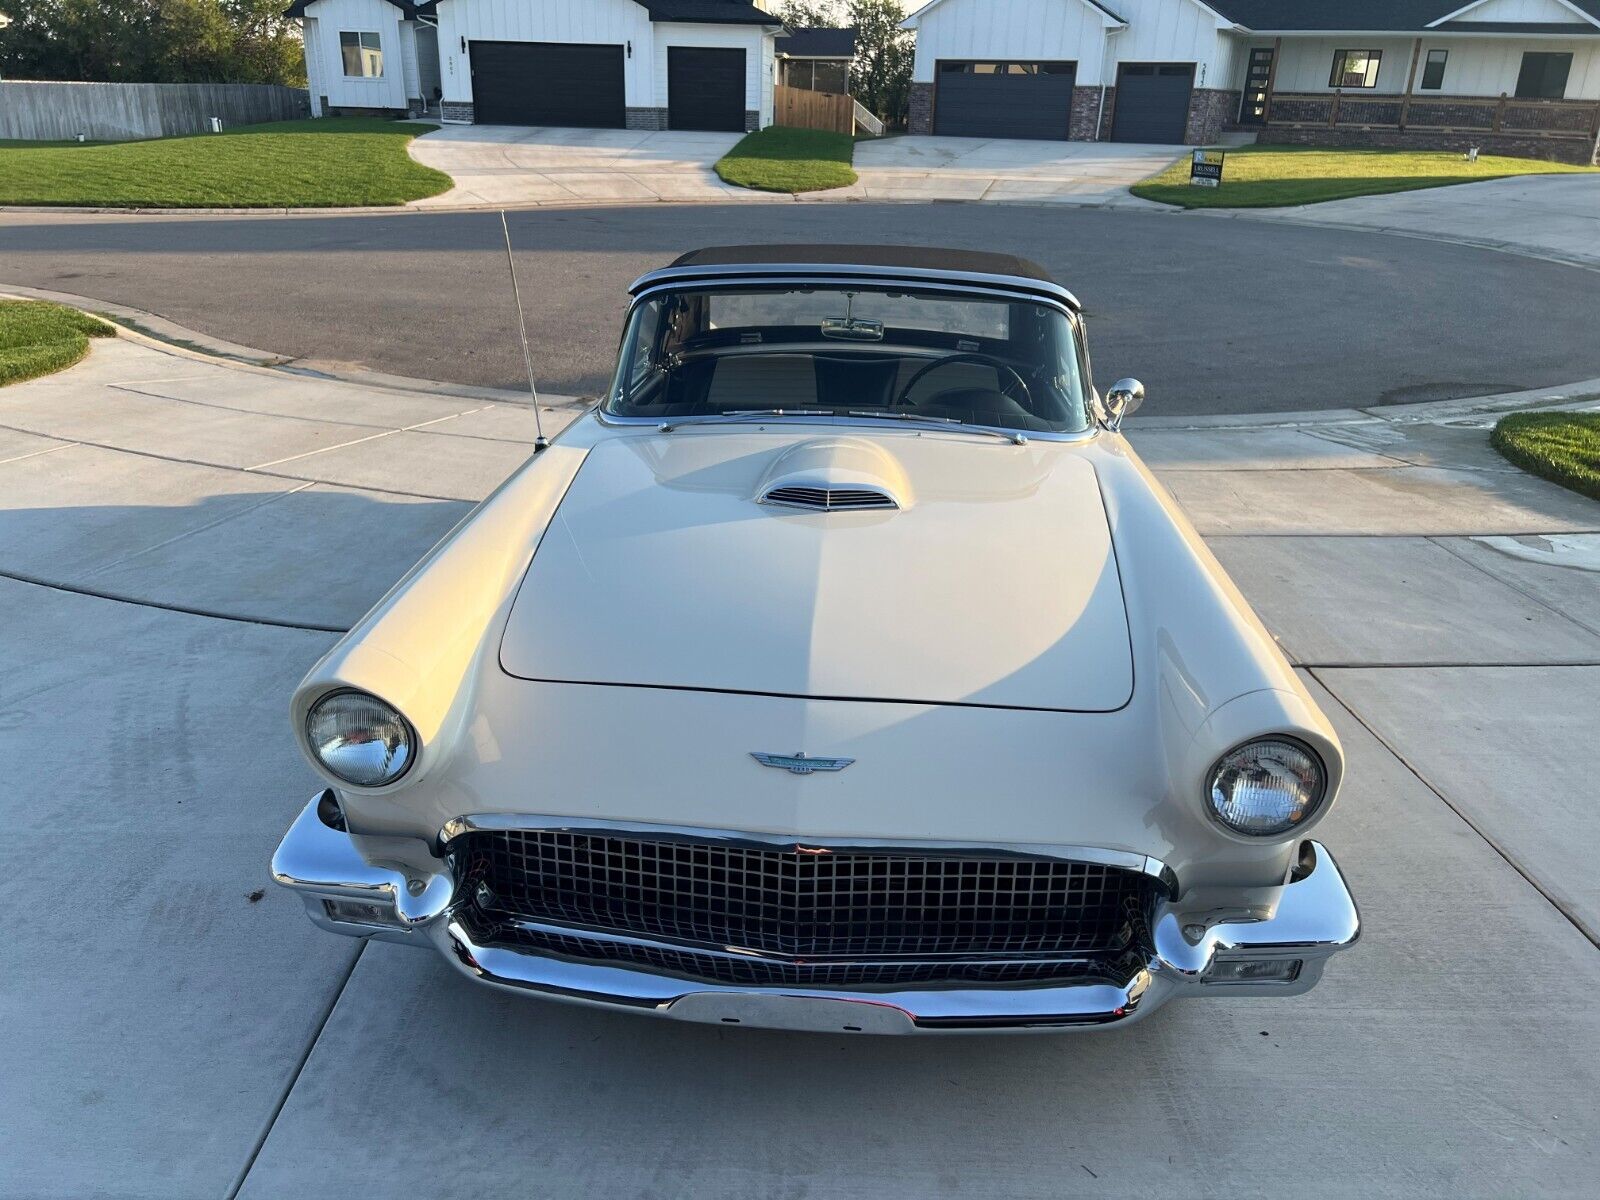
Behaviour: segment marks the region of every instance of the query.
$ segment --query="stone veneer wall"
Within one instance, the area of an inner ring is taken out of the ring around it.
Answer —
[[[643,107],[628,107],[625,114],[625,127],[630,130],[647,131],[665,131],[668,127],[668,112],[666,108]]]
[[[1104,108],[1099,128],[1099,141],[1111,141],[1114,123],[1116,91],[1115,86],[1108,86],[1105,90]]]
[[[443,101],[441,107],[441,119],[445,121],[470,123],[474,122],[474,105],[470,102],[461,102]]]
[[[1476,145],[1485,153],[1523,157],[1581,165],[1600,165],[1600,149],[1593,140],[1580,137],[1544,137],[1513,132],[1447,132],[1431,130],[1415,130],[1312,127],[1291,128],[1268,125],[1259,129],[1257,143],[1337,147],[1367,147],[1464,151]]]
[[[760,129],[760,115],[759,110],[746,110],[745,115],[745,128],[746,132],[754,132]]]
[[[1195,88],[1192,94],[1186,128],[1185,143],[1191,145],[1206,145],[1216,142],[1224,129],[1234,124],[1242,99],[1242,92]]]
[[[934,84],[930,82],[913,82],[910,87],[908,125],[908,133],[915,135],[930,135],[933,130]]]
[[[1069,139],[1075,141],[1092,141],[1096,139],[1100,113],[1100,88],[1096,86],[1078,86],[1074,88],[1069,125]]]

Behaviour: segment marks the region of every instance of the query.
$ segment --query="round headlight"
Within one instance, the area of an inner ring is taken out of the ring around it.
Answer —
[[[396,709],[376,697],[363,692],[348,690],[329,693],[310,708],[306,721],[307,740],[319,763],[335,776],[356,786],[375,787],[391,783],[407,771],[415,754],[415,739],[408,723]]]
[[[1281,738],[1265,738],[1244,743],[1224,756],[1211,771],[1206,798],[1213,816],[1228,829],[1244,835],[1271,836],[1283,834],[1302,824],[1321,805],[1327,780],[1321,761],[1310,748],[1298,742]]]

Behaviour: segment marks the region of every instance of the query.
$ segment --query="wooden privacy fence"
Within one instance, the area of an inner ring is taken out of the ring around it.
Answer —
[[[774,88],[774,123],[783,126],[825,130],[851,135],[855,133],[855,101],[850,95],[824,92],[779,85]]]
[[[80,134],[90,140],[114,140],[162,137],[206,132],[213,116],[221,119],[225,127],[310,117],[308,91],[276,85],[226,84],[175,84],[0,81],[0,140],[75,140]]]

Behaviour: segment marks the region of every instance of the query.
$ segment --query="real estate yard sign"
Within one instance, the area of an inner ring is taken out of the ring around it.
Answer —
[[[1216,154],[1213,161],[1209,159],[1206,151],[1198,149],[1193,152],[1191,164],[1190,186],[1219,187],[1222,180],[1226,155],[1220,152]]]

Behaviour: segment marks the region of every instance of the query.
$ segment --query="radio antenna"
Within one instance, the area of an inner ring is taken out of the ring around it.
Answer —
[[[510,236],[505,211],[500,209],[500,217],[507,256],[508,268],[511,280],[517,313],[519,334],[536,424],[536,439],[533,447],[536,453],[547,448],[550,441],[543,435],[539,401],[526,329],[525,318],[517,280]]]

